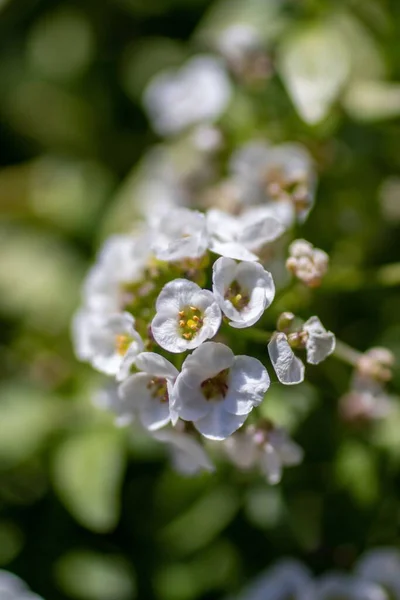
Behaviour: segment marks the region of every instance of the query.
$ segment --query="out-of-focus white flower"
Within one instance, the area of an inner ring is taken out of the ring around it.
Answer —
[[[335,351],[336,339],[333,333],[325,329],[318,317],[313,316],[304,323],[302,327],[303,332],[307,334],[305,343],[306,349],[307,362],[314,365],[318,364],[324,360]]]
[[[274,334],[268,345],[268,350],[271,361],[279,381],[286,385],[294,385],[300,383],[304,380],[304,376],[305,368],[303,363],[300,359],[296,357],[292,349],[289,344],[287,336],[285,333],[280,332]]]
[[[173,391],[172,400],[173,410],[184,420],[193,421],[195,428],[207,438],[217,440],[225,439],[240,427],[254,407],[260,404],[271,383],[266,369],[257,359],[246,356],[235,356],[231,350],[223,344],[211,342],[206,342],[194,351],[183,363],[182,370],[176,381]]]
[[[306,149],[299,144],[287,143],[276,146],[271,146],[264,142],[258,141],[253,141],[246,144],[233,153],[230,164],[230,169],[233,179],[239,189],[243,205],[253,204],[269,208],[273,216],[277,219],[287,228],[293,225],[296,219],[304,221],[313,205],[316,185],[316,178],[314,166],[311,158]]]
[[[137,415],[143,426],[150,431],[163,427],[171,421],[170,404],[170,398],[174,381],[178,375],[178,370],[166,359],[160,355],[152,352],[143,352],[136,357],[135,365],[140,371],[129,376],[119,387],[119,395],[122,400],[121,414]]]
[[[301,600],[338,600],[339,598],[345,600],[390,600],[381,587],[374,583],[366,581],[358,577],[350,575],[345,575],[338,573],[333,573],[322,577],[314,583],[314,584],[301,598]]]
[[[161,347],[173,353],[177,353],[196,348],[206,340],[212,338],[218,331],[221,321],[221,311],[212,292],[202,289],[195,283],[185,279],[175,279],[164,286],[156,301],[156,314],[151,325],[152,333],[155,340]]]
[[[224,57],[233,73],[241,80],[247,83],[252,84],[265,81],[271,73],[271,62],[267,54],[259,33],[256,28],[247,23],[236,23],[225,28],[218,37],[217,44],[217,48],[220,54]]]
[[[162,135],[171,135],[176,134],[192,125],[203,122],[212,122],[216,120],[223,114],[230,100],[232,91],[230,82],[222,63],[216,58],[206,55],[198,55],[191,59],[179,70],[167,70],[156,75],[150,82],[144,92],[143,101],[155,131]]]
[[[396,600],[400,600],[400,553],[398,549],[390,548],[379,548],[367,552],[359,561],[355,569],[355,575],[366,581],[381,585],[388,593],[391,599]]]
[[[318,364],[327,358],[335,349],[336,339],[333,333],[325,329],[318,317],[314,316],[304,323],[300,331],[288,335],[282,332],[276,332],[272,337],[268,345],[269,355],[275,371],[280,382],[287,385],[297,384],[303,382],[305,368],[303,363],[294,353],[292,348],[306,349],[307,362],[314,365]]]
[[[203,471],[207,471],[211,472],[215,470],[214,466],[203,446],[193,435],[183,430],[179,430],[179,422],[175,428],[165,428],[154,433],[153,437],[159,441],[166,443],[169,449],[173,466],[176,471],[183,475],[193,475]]]
[[[289,257],[286,262],[287,269],[300,280],[310,287],[318,287],[321,283],[322,279],[328,270],[329,261],[329,257],[323,250],[316,248],[306,240],[299,239],[294,241],[289,247]]]
[[[192,142],[196,149],[203,153],[208,154],[214,153],[220,149],[223,143],[223,137],[221,131],[217,127],[207,124],[200,124],[193,131],[191,137]]]
[[[237,466],[245,470],[258,466],[267,479],[269,483],[273,485],[279,483],[282,477],[282,470],[284,466],[294,466],[300,463],[303,458],[303,451],[296,443],[292,441],[284,430],[280,428],[276,428],[269,423],[248,427],[245,431],[239,432],[227,439],[224,443],[228,455]]]
[[[124,289],[124,284],[136,282],[142,278],[150,253],[149,247],[150,241],[150,232],[144,231],[137,234],[125,235],[115,235],[108,239],[98,255],[96,263],[89,272],[84,283],[84,305],[91,311],[112,313],[120,311],[125,304],[127,293]]]
[[[309,587],[312,581],[310,572],[300,562],[293,560],[287,559],[278,562],[265,572],[260,575],[237,596],[233,600],[308,600],[303,594]]]
[[[1,600],[43,600],[42,598],[32,592],[30,592],[24,582],[16,576],[4,570],[0,570],[0,596]]]
[[[213,292],[222,311],[230,320],[230,326],[237,328],[248,327],[256,323],[274,299],[275,287],[271,274],[258,263],[245,261],[238,263],[229,258],[221,257],[213,264]]]
[[[208,247],[208,237],[206,219],[204,214],[197,211],[184,208],[179,208],[171,210],[165,214],[154,229],[154,234],[152,248],[155,255],[159,260],[168,261],[178,261],[187,258],[198,258],[204,255]]]
[[[105,374],[116,376],[119,381],[127,376],[130,368],[135,358],[143,349],[143,341],[134,327],[135,320],[128,312],[109,314],[103,314],[95,313],[82,309],[75,316],[73,322],[73,335],[76,354],[80,359],[91,363],[94,368]]]
[[[248,209],[238,216],[234,216],[217,209],[212,209],[207,212],[207,225],[210,238],[210,249],[214,252],[223,256],[234,259],[251,261],[258,260],[257,251],[261,250],[265,245],[274,241],[280,237],[284,232],[284,228],[281,222],[276,219],[269,211],[260,211],[256,209]]]

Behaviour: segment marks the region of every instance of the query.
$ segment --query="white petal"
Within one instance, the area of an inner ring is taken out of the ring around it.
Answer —
[[[212,240],[210,243],[210,250],[213,252],[222,256],[238,260],[254,261],[258,261],[259,257],[255,254],[246,248],[243,244],[236,242],[220,242],[216,240]]]
[[[274,485],[280,482],[282,475],[282,465],[281,460],[278,454],[272,446],[268,444],[266,444],[262,453],[260,457],[260,463],[261,469],[270,484]]]
[[[202,418],[197,420],[193,423],[196,429],[204,436],[210,439],[217,440],[222,440],[227,438],[235,431],[242,426],[248,415],[234,415],[229,413],[224,410],[223,403],[219,402],[212,402],[210,405],[210,410],[207,415]]]
[[[234,363],[235,358],[231,349],[227,346],[221,343],[213,342],[205,342],[194,351],[191,355],[187,357],[182,367],[182,371],[188,370],[192,370],[199,374],[199,377],[203,379],[207,379],[215,376],[223,370],[231,367]]]
[[[163,348],[173,353],[177,353],[185,351],[188,347],[187,341],[179,335],[177,316],[170,316],[170,313],[158,312],[151,323],[152,334],[156,342]]]
[[[260,361],[252,357],[246,356],[237,356],[232,367],[231,367],[228,379],[228,385],[229,387],[227,395],[223,402],[225,409],[232,414],[241,415],[246,415],[256,406],[262,402],[264,396],[270,385],[270,379],[267,371]]]
[[[336,339],[333,333],[326,330],[318,318],[314,316],[304,323],[303,328],[308,334],[308,339],[306,343],[307,357],[307,361],[311,364],[318,364],[327,358],[331,354],[334,352],[336,344]]]
[[[166,428],[153,434],[153,437],[174,447],[175,451],[174,456],[174,465],[177,470],[184,474],[194,474],[201,470],[214,471],[215,468],[204,448],[195,438],[188,434],[184,433],[180,433],[172,429]]]
[[[171,411],[174,415],[176,414],[184,420],[193,421],[204,417],[211,409],[210,403],[204,397],[199,386],[192,387],[190,379],[190,371],[186,370],[182,370],[173,387],[172,396],[170,397],[171,407]]]
[[[195,283],[185,279],[175,279],[164,286],[159,295],[156,302],[156,312],[162,312],[177,316],[178,311],[191,303],[193,295],[194,294],[202,289]]]
[[[171,419],[169,407],[168,403],[164,402],[160,402],[152,398],[149,403],[140,409],[139,416],[140,420],[143,426],[150,431],[154,431],[163,427],[169,423]]]
[[[256,220],[249,218],[243,219],[244,223],[244,227],[238,237],[238,242],[250,250],[255,251],[259,249],[264,245],[272,242],[279,238],[284,233],[285,229],[283,224],[272,216],[267,216]]]
[[[143,350],[144,346],[143,342],[139,335],[135,331],[135,336],[127,351],[123,357],[120,366],[119,370],[116,375],[117,381],[122,381],[129,375],[131,367],[134,363],[139,353]]]
[[[162,356],[153,352],[141,352],[136,358],[135,363],[138,369],[145,372],[153,375],[157,377],[168,378],[176,378],[179,373],[175,366]]]
[[[124,403],[127,412],[132,412],[137,410],[151,402],[151,394],[149,390],[148,385],[152,378],[152,376],[146,373],[136,373],[131,375],[120,384],[118,391],[120,396]]]
[[[285,334],[281,333],[275,333],[268,345],[269,355],[277,376],[280,382],[286,385],[292,385],[300,383],[304,380],[304,365],[300,359],[295,356],[288,342]]]

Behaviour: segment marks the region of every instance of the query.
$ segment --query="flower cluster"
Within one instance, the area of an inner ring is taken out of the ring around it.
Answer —
[[[278,318],[277,330],[270,336],[264,326],[277,322],[273,307],[276,289],[285,285],[280,274],[285,271],[286,247],[292,226],[305,220],[314,202],[316,179],[314,164],[307,150],[295,142],[273,145],[263,140],[250,140],[226,158],[225,179],[201,177],[202,185],[193,185],[194,171],[180,180],[169,162],[157,165],[154,181],[150,185],[151,175],[147,170],[142,187],[145,222],[129,233],[112,237],[105,243],[83,285],[83,301],[73,320],[73,334],[77,357],[114,379],[114,385],[103,393],[101,403],[115,413],[118,425],[136,421],[156,439],[170,446],[174,464],[186,474],[214,468],[205,450],[205,440],[223,442],[221,446],[231,461],[243,469],[258,466],[271,484],[280,481],[282,466],[300,463],[302,451],[278,425],[266,421],[259,406],[268,400],[270,377],[266,364],[269,357],[280,384],[297,384],[304,380],[304,363],[295,353],[306,351],[307,363],[318,364],[335,350],[335,338],[315,316],[305,321]],[[223,135],[215,124],[223,113],[231,97],[231,84],[221,59],[229,53],[228,39],[219,59],[206,55],[194,57],[180,71],[160,73],[150,82],[142,100],[155,130],[171,139],[189,133],[190,143],[196,145],[196,157],[218,152]],[[249,339],[253,327],[263,337],[262,352],[256,357],[243,354],[240,340]],[[322,276],[322,257],[327,255],[302,241],[316,272],[313,281]],[[246,63],[259,51],[251,44],[241,55]]]
[[[327,573],[317,578],[313,578],[309,570],[300,562],[293,560],[282,560],[274,565],[262,574],[237,596],[237,600],[335,600],[339,599],[344,600],[400,600],[400,554],[397,549],[389,548],[379,548],[367,552],[356,564],[352,574],[346,574],[338,572]]]

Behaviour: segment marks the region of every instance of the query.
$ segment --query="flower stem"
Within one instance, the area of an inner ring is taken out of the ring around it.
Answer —
[[[362,355],[362,353],[356,350],[350,346],[339,340],[336,340],[336,345],[335,350],[333,355],[340,360],[356,368]]]

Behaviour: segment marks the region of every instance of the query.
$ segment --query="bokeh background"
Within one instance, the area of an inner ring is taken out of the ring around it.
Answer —
[[[124,229],[144,199],[134,192],[139,160],[156,141],[140,102],[143,89],[153,74],[165,66],[177,65],[196,51],[211,48],[206,31],[217,29],[237,10],[238,2],[199,0],[53,0],[0,0],[0,538],[0,566],[18,574],[46,600],[213,600],[234,591],[282,555],[299,557],[316,573],[333,568],[347,569],[366,548],[379,545],[400,546],[400,436],[399,371],[388,388],[395,400],[390,418],[358,428],[342,421],[338,402],[349,387],[351,368],[332,358],[318,368],[309,368],[307,382],[292,389],[273,386],[266,409],[306,450],[302,466],[286,471],[281,485],[272,488],[259,476],[242,473],[222,461],[217,472],[187,479],[173,472],[163,450],[142,436],[114,428],[111,417],[94,407],[90,399],[104,380],[90,368],[75,361],[70,340],[70,318],[79,302],[81,280],[101,242],[109,233]],[[361,350],[384,344],[400,358],[400,4],[395,0],[249,0],[248,5],[262,27],[271,70],[265,85],[249,90],[239,86],[233,103],[221,126],[230,147],[252,138],[256,129],[273,141],[298,140],[307,146],[316,161],[320,179],[314,211],[298,233],[330,253],[332,268],[322,288],[312,292],[301,287],[286,295],[284,307],[305,316],[315,313],[343,341]],[[352,52],[351,75],[345,88],[338,85],[324,120],[316,126],[306,124],[297,113],[278,65],[294,38],[318,22],[344,35]]]

